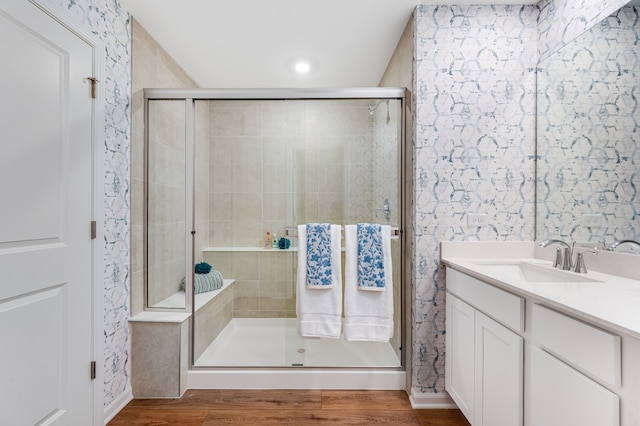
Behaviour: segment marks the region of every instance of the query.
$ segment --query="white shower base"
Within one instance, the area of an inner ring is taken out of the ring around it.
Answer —
[[[192,389],[365,389],[401,390],[406,389],[406,373],[400,369],[400,361],[389,343],[367,342],[348,342],[343,339],[311,339],[298,337],[296,319],[233,319],[195,363],[196,368],[187,372],[187,388]]]
[[[266,318],[254,319],[234,318],[195,362],[195,366],[210,367],[355,367],[401,367],[400,361],[389,343],[373,342],[352,342],[342,339],[327,339],[303,338],[298,336],[296,318]]]

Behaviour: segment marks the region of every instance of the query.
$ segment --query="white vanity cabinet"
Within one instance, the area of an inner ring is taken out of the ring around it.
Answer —
[[[516,332],[523,332],[524,299],[454,270],[447,269],[446,336],[446,362],[445,383],[447,391],[473,426],[518,426],[523,424],[523,338]]]

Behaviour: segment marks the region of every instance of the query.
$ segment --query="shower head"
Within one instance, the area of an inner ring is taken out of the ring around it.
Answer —
[[[385,100],[374,104],[369,104],[367,108],[370,115],[373,115],[374,111],[377,109],[380,104],[385,103],[387,107],[386,122],[386,124],[389,124],[390,120],[390,113],[389,100]]]

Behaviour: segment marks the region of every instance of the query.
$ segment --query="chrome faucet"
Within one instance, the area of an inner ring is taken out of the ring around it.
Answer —
[[[592,253],[597,255],[598,251],[594,248],[595,249],[584,249],[577,252],[576,256],[576,260],[575,264],[573,268],[573,271],[579,273],[586,273],[588,272],[584,261],[583,253],[588,252]]]
[[[625,240],[621,240],[615,241],[610,245],[606,248],[606,250],[611,251],[615,251],[616,247],[623,244],[633,244],[639,247],[640,249],[640,242],[638,242],[634,240],[627,239]]]
[[[556,268],[566,270],[571,270],[572,266],[572,250],[571,246],[563,241],[555,239],[547,239],[539,243],[540,247],[556,246],[556,255],[553,267]]]

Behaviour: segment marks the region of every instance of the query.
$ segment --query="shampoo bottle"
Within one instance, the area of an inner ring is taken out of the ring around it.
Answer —
[[[267,231],[264,237],[263,246],[264,249],[271,249],[272,247],[272,240],[271,235],[269,231]]]

